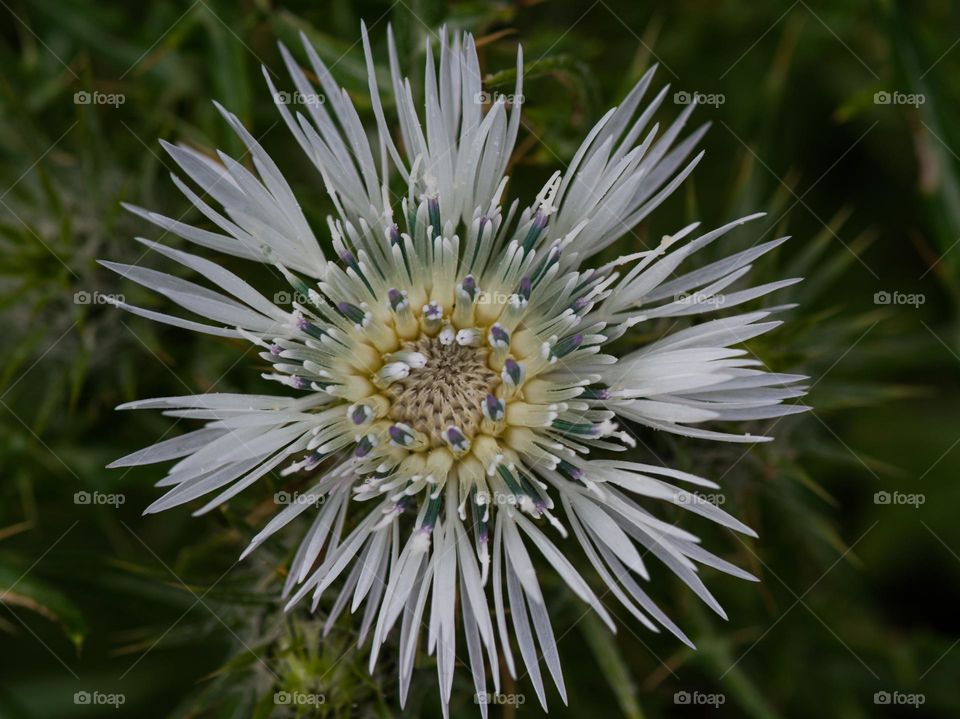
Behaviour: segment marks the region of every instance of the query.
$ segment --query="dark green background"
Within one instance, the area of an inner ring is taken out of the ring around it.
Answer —
[[[275,43],[306,31],[367,120],[371,115],[358,39],[364,17],[382,59],[389,20],[415,79],[421,76],[423,39],[444,23],[482,37],[481,62],[491,90],[512,92],[512,54],[522,41],[527,62],[526,102],[510,193],[528,202],[553,170],[563,168],[590,127],[657,60],[657,85],[724,96],[723,105],[701,108],[695,117],[713,123],[695,178],[617,250],[630,249],[699,217],[711,226],[756,209],[771,215],[716,250],[724,252],[786,233],[795,239],[754,269],[756,283],[802,273],[808,281],[768,302],[801,302],[784,327],[750,347],[774,369],[810,374],[812,413],[776,423],[777,443],[755,448],[646,436],[659,457],[721,481],[727,509],[759,530],[760,540],[743,540],[684,517],[710,548],[760,576],[760,585],[705,572],[731,620],[713,617],[664,571],[655,574],[651,593],[701,648],[693,653],[668,636],[650,634],[615,605],[621,631],[611,639],[548,571],[542,574],[568,683],[569,709],[551,693],[552,716],[958,717],[960,563],[958,378],[960,273],[960,125],[960,9],[955,2],[632,0],[503,3],[187,1],[146,3],[4,0],[0,28],[0,644],[0,717],[165,716],[236,717],[283,715],[272,700],[277,689],[324,693],[323,716],[394,716],[397,671],[390,652],[372,678],[345,621],[322,643],[304,608],[284,618],[275,599],[298,526],[238,565],[239,551],[276,508],[271,497],[283,484],[273,476],[214,514],[194,520],[185,508],[142,518],[162,469],[104,470],[109,460],[183,429],[156,413],[117,414],[111,408],[128,399],[212,390],[265,392],[256,358],[245,345],[147,323],[103,305],[75,303],[75,292],[123,293],[128,300],[169,311],[171,307],[94,264],[99,257],[171,270],[131,239],[162,234],[119,208],[123,200],[196,221],[172,183],[158,137],[242,155],[242,146],[215,113],[212,98],[236,112],[284,169],[320,238],[329,207],[315,172],[280,123],[259,70],[262,62],[290,89]],[[439,716],[433,660],[421,658],[408,708],[409,716]],[[467,670],[460,668],[452,716],[477,716]],[[124,694],[122,709],[75,705],[76,691]],[[921,708],[877,706],[875,692],[923,695]],[[874,304],[877,291],[923,294],[921,307]],[[676,704],[680,691],[724,695],[720,709]],[[121,507],[77,505],[77,491],[123,494]],[[120,107],[75,104],[75,92],[123,93]],[[923,494],[923,506],[877,504],[878,491]],[[878,91],[924,95],[920,106],[875,104]],[[541,713],[527,680],[506,688],[524,695],[523,717]],[[270,276],[238,261],[226,262],[272,293]],[[660,116],[664,121],[681,109],[669,100]]]

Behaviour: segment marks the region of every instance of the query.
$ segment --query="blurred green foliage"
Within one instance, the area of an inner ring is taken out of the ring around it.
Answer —
[[[372,677],[347,621],[321,639],[324,609],[283,614],[276,599],[297,528],[239,564],[239,550],[272,511],[271,494],[285,486],[274,476],[214,514],[193,520],[184,510],[142,517],[160,470],[105,471],[109,460],[182,429],[159,415],[116,415],[111,407],[131,398],[203,391],[263,391],[248,347],[121,316],[96,294],[123,293],[138,304],[163,305],[97,267],[96,258],[152,263],[132,237],[159,233],[120,209],[124,201],[196,221],[171,183],[158,137],[242,155],[242,146],[216,114],[212,98],[236,112],[284,168],[319,236],[329,209],[317,175],[278,121],[259,67],[288,89],[275,41],[295,47],[303,30],[370,120],[358,25],[364,18],[380,51],[389,21],[416,82],[425,40],[442,24],[475,33],[489,90],[512,91],[515,44],[525,52],[525,113],[509,191],[529,200],[553,171],[564,167],[588,129],[654,62],[673,91],[722,97],[696,114],[711,124],[705,160],[683,190],[617,248],[635,247],[698,218],[712,225],[760,208],[769,217],[714,251],[723,253],[786,233],[796,238],[754,268],[755,283],[798,274],[808,280],[775,296],[775,303],[799,303],[783,328],[748,347],[774,369],[810,374],[812,414],[775,421],[773,445],[728,447],[645,434],[646,451],[721,482],[728,509],[759,530],[757,542],[687,520],[709,546],[760,577],[760,585],[707,577],[731,618],[727,623],[708,615],[666,572],[654,576],[654,596],[699,645],[694,653],[667,636],[649,634],[614,606],[621,632],[611,637],[544,571],[570,695],[569,709],[551,696],[554,715],[790,717],[958,716],[960,579],[958,378],[960,273],[960,6],[946,0],[738,1],[458,2],[419,0],[273,4],[267,0],[105,4],[81,0],[9,0],[0,34],[0,568],[0,717],[136,716],[257,717],[296,715],[274,695],[282,691],[324,694],[323,705],[298,708],[303,716],[397,716],[395,668],[389,655]],[[432,660],[422,656],[405,716],[440,716]],[[504,689],[530,697],[523,707],[491,707],[492,716],[540,716],[528,683],[508,681]],[[452,716],[477,716],[466,671],[458,673]],[[122,693],[120,710],[77,704],[75,692]],[[923,695],[921,708],[875,704],[875,692]],[[922,506],[877,503],[876,492],[922,493]],[[923,294],[920,306],[875,303],[876,292]],[[683,703],[678,691],[725,697],[718,709]],[[80,92],[122,96],[122,105],[82,104]],[[113,504],[82,503],[94,491],[117,498]]]

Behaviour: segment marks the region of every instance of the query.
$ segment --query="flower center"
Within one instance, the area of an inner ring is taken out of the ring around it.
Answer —
[[[500,381],[499,377],[487,364],[488,348],[463,346],[456,343],[444,344],[436,337],[423,336],[417,340],[405,343],[404,349],[422,353],[428,360],[424,367],[411,370],[408,376],[392,383],[384,392],[393,401],[388,415],[392,420],[405,423],[429,437],[432,446],[443,446],[442,432],[452,425],[457,427],[470,439],[476,436],[483,417],[482,404],[488,394],[492,393]]]

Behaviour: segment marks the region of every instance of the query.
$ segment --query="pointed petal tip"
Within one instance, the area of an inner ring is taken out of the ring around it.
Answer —
[[[154,213],[147,209],[129,202],[121,201],[120,204],[123,209],[139,216],[148,217],[154,214]]]
[[[250,542],[247,547],[243,550],[239,556],[238,561],[242,561],[248,557],[255,549],[259,547],[259,543]]]

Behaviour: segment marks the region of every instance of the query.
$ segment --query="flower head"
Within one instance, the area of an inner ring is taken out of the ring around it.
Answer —
[[[303,512],[315,515],[290,568],[284,591],[292,604],[311,594],[314,606],[336,581],[340,590],[328,620],[363,606],[360,637],[372,637],[371,668],[385,639],[398,625],[401,702],[405,699],[423,626],[429,652],[436,653],[443,707],[449,702],[459,627],[465,642],[478,694],[487,692],[487,670],[498,692],[500,658],[514,676],[521,661],[545,704],[539,655],[564,697],[557,647],[531,554],[533,548],[612,629],[608,611],[568,557],[578,545],[612,595],[651,630],[661,625],[689,644],[684,634],[648,597],[638,580],[647,580],[647,554],[664,562],[718,613],[723,613],[696,573],[696,562],[745,578],[749,575],[701,548],[696,537],[650,513],[657,500],[679,506],[741,533],[750,529],[692,491],[716,484],[669,467],[593,456],[635,446],[629,423],[704,439],[755,442],[766,438],[705,428],[704,422],[775,418],[804,408],[782,402],[801,395],[800,376],[767,373],[737,344],[776,327],[769,310],[713,317],[626,352],[610,353],[609,345],[656,320],[725,311],[787,285],[789,281],[728,292],[754,260],[783,241],[766,242],[685,274],[676,274],[683,260],[755,215],[703,233],[693,224],[647,249],[599,266],[590,258],[631,231],[687,177],[702,155],[688,159],[703,130],[677,141],[692,106],[663,133],[647,127],[666,90],[640,112],[653,70],[593,128],[564,173],[552,176],[529,207],[504,203],[507,163],[519,130],[520,105],[483,104],[478,60],[472,38],[440,36],[439,67],[428,43],[424,111],[418,114],[390,35],[391,87],[398,120],[398,141],[386,119],[364,30],[377,142],[371,145],[352,103],[307,42],[303,44],[326,100],[293,113],[264,72],[279,111],[308,158],[316,165],[336,212],[326,223],[336,258],[325,255],[279,169],[234,115],[219,109],[249,149],[257,174],[223,153],[218,161],[184,146],[164,146],[202,195],[175,176],[176,185],[219,231],[201,229],[139,208],[131,209],[165,230],[201,246],[270,265],[294,301],[273,302],[215,262],[142,239],[147,246],[206,277],[219,291],[149,269],[104,263],[209,321],[195,321],[119,303],[133,313],[185,328],[255,343],[285,393],[258,395],[208,394],[131,402],[122,408],[161,408],[173,416],[205,421],[206,426],[117,460],[113,467],[176,460],[163,484],[172,488],[147,511],[161,511],[213,493],[199,514],[218,506],[272,471],[306,473],[313,485],[305,494],[324,500],[285,506],[250,543],[251,550]],[[310,82],[286,49],[280,48],[299,94],[315,96]],[[522,57],[518,52],[515,97],[522,96]],[[406,189],[398,199],[389,188],[397,177]]]

